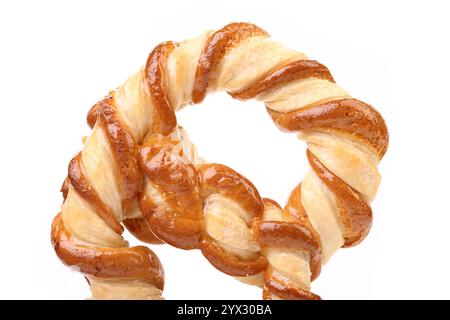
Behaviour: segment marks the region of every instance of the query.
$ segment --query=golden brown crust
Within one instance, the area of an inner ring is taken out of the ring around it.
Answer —
[[[279,204],[279,203],[272,199],[268,198],[264,198],[262,199],[264,204],[267,205],[274,207],[274,208],[282,210],[282,208]]]
[[[232,23],[213,33],[208,39],[205,45],[202,53],[199,59],[192,94],[192,103],[200,103],[204,99],[209,84],[217,68],[227,51],[237,45],[242,41],[248,38],[256,36],[268,36],[267,32],[252,24],[246,23]]]
[[[291,193],[287,203],[284,209],[284,214],[290,216],[294,218],[303,226],[309,231],[309,235],[312,239],[311,238],[312,243],[320,243],[320,237],[312,225],[303,206],[301,198],[301,184],[299,184]],[[320,274],[322,265],[322,255],[320,247],[316,250],[310,251],[310,255],[311,281],[315,280]]]
[[[104,101],[109,101],[111,98],[110,94],[103,99],[99,101],[94,105],[92,106],[88,112],[87,117],[87,122],[90,128],[92,129],[94,126],[96,122],[101,111],[102,105]]]
[[[321,273],[322,253],[320,234],[313,227],[303,206],[300,183],[292,192],[284,209],[274,200],[261,198],[257,190],[250,181],[232,169],[220,164],[200,164],[183,154],[182,142],[177,134],[177,119],[169,98],[170,93],[167,64],[170,55],[179,44],[170,41],[159,44],[150,54],[143,72],[152,108],[152,127],[144,141],[135,141],[129,129],[121,119],[112,93],[92,107],[86,118],[90,127],[97,125],[104,132],[110,147],[120,193],[122,211],[127,212],[137,200],[143,217],[126,219],[122,222],[140,240],[151,243],[165,242],[182,249],[200,249],[213,266],[227,274],[242,277],[265,272],[263,298],[304,299],[316,300],[320,297],[275,272],[262,252],[269,248],[308,253],[312,281]],[[266,108],[269,114],[280,129],[290,132],[305,131],[318,131],[331,133],[365,144],[381,159],[388,147],[388,132],[382,116],[370,105],[352,98],[330,98],[290,112],[281,112]],[[52,224],[52,243],[58,255],[66,264],[77,267],[91,278],[142,280],[152,284],[162,290],[164,282],[162,268],[154,253],[145,247],[123,248],[101,248],[78,240],[65,228],[60,213]],[[235,202],[246,214],[245,221],[258,245],[264,249],[244,258],[228,250],[205,231],[204,209],[207,198],[212,195],[219,195]],[[191,101],[196,104],[203,100],[210,86],[214,87],[223,58],[230,50],[251,37],[268,35],[265,31],[254,25],[246,23],[233,23],[209,35],[199,57],[193,85]],[[362,241],[370,229],[372,218],[371,209],[360,194],[323,165],[309,150],[307,156],[313,171],[330,191],[336,202],[344,231],[345,246],[352,246]],[[245,99],[260,97],[294,81],[313,78],[335,82],[330,71],[317,61],[288,59],[238,90],[229,93],[236,99]],[[119,234],[124,230],[110,208],[102,201],[83,173],[80,153],[70,161],[68,177],[61,188],[65,199],[71,186],[88,203],[105,223]],[[271,205],[282,213],[283,221],[263,218],[265,205]]]
[[[84,274],[95,277],[107,279],[115,279],[138,280],[147,282],[162,290],[164,286],[164,273],[159,260],[155,254],[148,248],[141,246],[126,248],[102,248],[93,246],[76,239],[64,225],[61,214],[58,214],[53,221],[51,239],[57,256],[66,264],[72,267],[76,267]]]
[[[63,196],[64,201],[67,197],[69,191],[70,181],[68,177],[67,176],[64,180],[62,185],[60,191],[63,195]]]
[[[116,112],[113,106],[112,98],[102,100],[100,105],[101,111],[99,116],[101,129],[102,127],[110,144],[116,169],[119,174],[119,185],[121,196],[122,206],[122,210],[126,211],[131,202],[138,194],[142,188],[143,178],[137,159],[137,146],[132,135],[126,127],[124,123],[119,120]]]
[[[373,148],[379,157],[382,158],[386,151],[388,146],[388,132],[384,121],[380,113],[371,106],[359,100],[350,98],[346,98],[317,104],[287,113],[278,112],[267,108],[270,115],[277,126],[281,129],[290,132],[305,130],[325,130],[336,131],[344,134],[348,137],[359,141],[363,141]]]
[[[200,248],[201,235],[203,228],[203,217],[202,213],[203,201],[200,192],[200,176],[193,164],[179,154],[177,158],[173,153],[177,143],[168,136],[163,136],[159,134],[154,134],[145,140],[140,152],[141,166],[148,179],[162,196],[164,201],[164,205],[154,203],[154,201],[144,193],[141,195],[140,205],[143,215],[148,218],[153,231],[159,238],[174,246],[185,249]]]
[[[311,273],[311,281],[317,278],[320,274],[322,262],[322,255],[319,237],[310,223],[302,204],[301,199],[301,185],[299,184],[292,192],[282,214],[287,217],[287,221],[265,220],[255,222],[255,237],[261,245],[266,248],[276,248],[279,250],[288,250],[302,251],[308,253]],[[271,266],[266,269],[265,276],[263,298],[270,300],[274,295],[279,298],[286,299],[302,299],[315,300],[320,299],[320,297],[300,287],[293,282],[278,276],[273,270]],[[267,206],[272,206],[281,211],[281,207],[274,201],[270,199],[264,199]]]
[[[316,61],[312,60],[298,60],[276,68],[266,73],[257,80],[248,86],[237,91],[230,92],[230,95],[234,98],[244,100],[254,98],[260,95],[271,91],[290,82],[313,77],[316,78],[328,80],[334,82],[334,80],[328,68]]]
[[[272,294],[279,298],[289,300],[321,300],[320,296],[317,295],[296,285],[289,283],[285,280],[274,274],[269,266],[267,272],[266,270],[266,275],[263,294],[264,299],[268,300],[272,299]]]
[[[333,194],[338,204],[340,211],[340,217],[344,227],[344,231],[343,235],[345,240],[345,247],[351,247],[361,242],[367,235],[372,225],[372,211],[370,207],[362,198],[358,191],[352,188],[330,171],[308,150],[307,153],[307,157],[312,168],[325,185],[328,187]]]
[[[203,195],[205,199],[212,194],[218,194],[234,201],[243,209],[251,220],[249,228],[253,228],[253,222],[262,215],[264,208],[263,202],[257,190],[250,181],[232,169],[220,164],[206,164],[199,167],[203,190]],[[226,251],[220,246],[208,235],[204,234],[201,248],[204,255],[214,266],[223,272],[235,276],[247,276],[259,273],[267,266],[266,258],[260,253],[255,253],[252,259],[243,259],[232,254]]]
[[[294,249],[307,252],[310,254],[311,259],[310,263],[314,279],[318,276],[318,268],[320,271],[321,253],[320,244],[314,237],[309,229],[300,223],[298,222],[266,221],[261,221],[256,224],[255,233],[255,238],[257,239],[261,246],[266,246],[275,247],[283,249]]]
[[[212,238],[205,234],[202,241],[201,250],[203,254],[210,263],[219,270],[229,275],[239,277],[245,277],[257,274],[267,268],[267,259],[261,254],[255,254],[251,259],[244,259],[228,252],[219,245]]]
[[[153,232],[150,226],[150,222],[149,222],[148,218],[131,218],[129,219],[124,219],[123,223],[129,232],[130,231],[135,237],[141,241],[152,244],[160,244],[165,243],[157,237]]]
[[[68,180],[73,187],[80,195],[83,198],[88,202],[102,220],[116,232],[120,235],[123,231],[123,228],[117,220],[111,208],[104,203],[99,196],[90,183],[88,182],[83,173],[81,163],[81,151],[70,161],[68,172]],[[67,196],[68,189],[64,192]],[[65,188],[68,188],[66,184]]]
[[[255,186],[246,178],[227,166],[220,164],[205,164],[200,167],[201,176],[204,196],[206,197],[212,194],[219,194],[231,199],[240,205],[249,216],[253,218],[257,218],[261,216],[264,210],[264,204]]]
[[[169,41],[162,43],[153,49],[148,58],[145,68],[145,79],[147,86],[148,86],[153,107],[153,132],[158,132],[164,135],[168,134],[175,129],[177,122],[176,117],[168,96],[166,88],[167,86],[165,76],[166,72],[167,58],[176,46],[175,42]]]

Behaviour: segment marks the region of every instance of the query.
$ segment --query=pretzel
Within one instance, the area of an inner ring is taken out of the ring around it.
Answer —
[[[88,123],[93,131],[85,140],[83,150],[72,159],[62,190],[65,200],[52,225],[52,243],[59,258],[66,264],[83,273],[88,281],[94,299],[161,299],[164,282],[163,267],[153,252],[144,246],[130,247],[122,236],[123,225],[140,240],[152,244],[165,243],[183,249],[200,249],[207,260],[219,270],[243,282],[262,287],[264,299],[321,299],[310,291],[311,282],[319,276],[321,269],[338,248],[355,246],[365,238],[372,226],[372,212],[369,204],[375,197],[380,180],[377,166],[387,149],[388,131],[380,114],[372,106],[353,98],[336,84],[329,70],[323,65],[275,41],[261,28],[249,23],[232,23],[223,28],[180,43],[163,42],[150,53],[145,66],[118,88],[92,107],[88,114]],[[296,133],[307,145],[307,156],[311,169],[301,183],[295,187],[284,208],[273,200],[261,197],[253,184],[239,173],[221,164],[209,163],[201,158],[182,127],[177,124],[175,112],[187,105],[202,102],[207,93],[214,91],[225,91],[238,100],[256,99],[265,103],[267,111],[277,126],[283,131]]]

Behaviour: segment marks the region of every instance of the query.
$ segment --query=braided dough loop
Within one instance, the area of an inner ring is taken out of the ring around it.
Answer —
[[[63,187],[65,202],[52,227],[52,241],[59,257],[68,265],[78,267],[88,278],[94,298],[160,298],[163,285],[163,272],[159,261],[149,249],[142,247],[129,248],[121,235],[121,221],[140,240],[150,243],[166,243],[182,249],[200,249],[205,257],[219,270],[244,282],[262,287],[264,299],[320,299],[310,291],[311,281],[318,277],[322,266],[338,248],[354,246],[365,238],[372,224],[372,214],[369,204],[374,198],[380,181],[377,165],[388,147],[388,131],[380,114],[369,105],[353,98],[337,85],[326,67],[271,39],[265,31],[254,25],[245,23],[233,23],[223,28],[180,43],[166,42],[159,45],[150,54],[145,67],[90,110],[87,121],[94,129],[84,145],[83,151],[71,161],[68,178]],[[254,98],[265,103],[268,112],[280,130],[297,133],[308,145],[307,157],[311,167],[304,180],[292,192],[284,209],[273,200],[261,198],[253,184],[237,172],[223,165],[208,163],[201,159],[186,133],[177,123],[175,112],[188,104],[200,102],[211,91],[226,91],[234,98],[243,100]]]

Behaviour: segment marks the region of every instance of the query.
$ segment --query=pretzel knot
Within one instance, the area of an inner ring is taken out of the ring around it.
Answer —
[[[319,276],[322,267],[338,248],[355,246],[366,237],[372,224],[372,213],[369,203],[374,199],[380,180],[377,166],[387,149],[388,131],[380,114],[371,106],[353,98],[336,84],[329,70],[323,65],[271,39],[265,31],[254,25],[245,23],[233,23],[219,30],[180,43],[166,42],[159,45],[150,53],[146,65],[122,85],[92,107],[88,114],[88,123],[93,131],[85,140],[83,150],[72,159],[62,188],[64,202],[52,225],[52,243],[59,259],[86,275],[94,299],[161,299],[164,282],[164,273],[161,263],[151,250],[143,246],[129,247],[122,235],[123,225],[140,240],[153,244],[165,243],[186,250],[199,249],[210,263],[219,270],[244,282],[262,287],[264,299],[321,299],[310,291],[311,282]],[[244,100],[253,98],[264,102],[271,118],[281,130],[295,133],[307,143],[307,156],[311,169],[302,182],[292,192],[284,208],[271,199],[261,197],[253,184],[243,176],[225,165],[205,162],[199,155],[183,128],[177,124],[175,112],[188,104],[199,103],[212,91],[227,91],[233,98]]]

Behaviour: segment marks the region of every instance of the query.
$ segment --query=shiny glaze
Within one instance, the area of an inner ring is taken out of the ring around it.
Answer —
[[[213,33],[208,39],[206,43],[199,59],[192,93],[192,103],[200,103],[205,98],[208,86],[215,75],[217,68],[228,50],[238,45],[242,41],[251,37],[258,36],[268,36],[267,32],[252,24],[246,23],[232,23]]]
[[[87,121],[91,129],[98,122],[105,134],[111,147],[117,170],[119,171],[119,185],[121,194],[122,208],[125,212],[131,201],[136,198],[142,186],[143,181],[143,177],[137,161],[137,144],[126,125],[120,120],[115,108],[116,108],[112,93],[95,104],[88,112]]]
[[[103,102],[106,101],[110,101],[111,97],[111,95],[107,95],[105,98],[99,101],[90,108],[87,115],[87,122],[90,128],[92,129],[94,126],[98,118],[101,111]]]
[[[212,194],[220,194],[238,203],[247,212],[251,228],[252,219],[260,217],[263,211],[263,204],[258,192],[251,182],[230,168],[219,164],[206,164],[196,168],[187,158],[183,157],[183,149],[177,148],[181,142],[175,137],[157,133],[149,136],[145,139],[140,152],[140,158],[141,166],[147,178],[156,189],[164,200],[164,204],[157,203],[143,192],[140,201],[141,212],[148,221],[151,231],[155,236],[176,247],[184,249],[191,249],[200,248],[210,263],[223,272],[235,276],[246,276],[258,273],[265,269],[267,262],[264,256],[258,254],[248,259],[243,259],[226,251],[204,232],[203,207],[205,199]]]
[[[351,138],[361,140],[369,144],[373,148],[380,158],[385,154],[388,146],[388,132],[384,120],[378,111],[368,104],[353,98],[346,98],[319,103],[287,113],[278,112],[267,108],[270,115],[279,128],[290,132],[308,129],[319,129],[335,131],[345,134]],[[278,67],[268,72],[243,89],[229,93],[236,99],[249,99],[274,90],[293,81],[313,77],[335,82],[329,70],[323,65],[316,61],[310,60],[299,60]]]
[[[166,91],[167,84],[166,71],[167,58],[176,46],[175,42],[168,41],[160,44],[151,52],[146,63],[144,79],[149,89],[153,107],[153,132],[158,132],[164,135],[168,134],[176,128],[177,122],[176,117],[170,102],[169,97]]]
[[[141,166],[147,178],[157,189],[164,199],[166,205],[158,205],[143,192],[140,201],[140,207],[143,215],[148,218],[152,229],[156,236],[168,243],[178,248],[187,249],[199,248],[203,229],[203,217],[202,213],[203,199],[201,194],[200,177],[199,173],[193,164],[180,154],[174,154],[174,149],[181,142],[157,133],[148,137],[144,142],[140,152],[140,158]]]
[[[174,151],[181,142],[176,138],[155,133],[146,138],[141,149],[140,156],[141,166],[147,178],[158,191],[165,201],[163,205],[156,203],[144,193],[141,195],[140,207],[143,214],[149,222],[152,231],[157,237],[178,248],[187,249],[201,248],[203,254],[216,268],[228,274],[236,276],[244,276],[259,273],[266,267],[267,261],[260,253],[249,259],[243,259],[228,252],[221,247],[210,237],[204,232],[203,207],[204,201],[210,194],[220,194],[238,203],[247,213],[251,222],[254,217],[260,217],[263,211],[262,201],[255,187],[245,178],[233,170],[225,166],[217,164],[202,165],[197,169],[190,161],[183,157],[183,151]]]
[[[269,300],[273,299],[273,295],[277,296],[276,297],[288,300],[321,300],[320,296],[317,295],[309,291],[287,282],[284,278],[281,278],[275,275],[274,274],[270,266],[266,272],[266,277],[263,292],[263,297],[265,300]]]
[[[148,249],[144,247],[124,248],[117,249],[109,248],[99,248],[82,242],[75,238],[63,226],[61,218],[56,218],[52,228],[52,241],[58,256],[68,265],[74,265],[80,268],[81,272],[98,278],[133,279],[148,281],[162,289],[164,281],[163,269],[155,255]],[[116,113],[113,96],[109,95],[92,107],[87,118],[89,126],[93,128],[96,123],[104,133],[110,146],[118,178],[122,209],[125,213],[132,201],[137,197],[141,190],[143,181],[143,175],[137,160],[137,145],[129,130]],[[70,185],[87,201],[103,221],[115,231],[121,235],[123,228],[110,209],[101,199],[83,174],[81,162],[81,152],[70,161],[68,175],[61,189],[65,200]],[[161,241],[148,232],[140,219],[128,219],[125,223],[131,232],[145,241],[153,243],[161,243]]]
[[[381,160],[387,149],[388,145],[388,132],[384,121],[378,111],[368,104],[353,98],[347,98],[345,99],[335,100],[321,103],[290,112],[284,113],[279,112],[266,108],[273,120],[280,129],[290,132],[304,130],[324,130],[335,131],[345,135],[349,138],[364,142],[374,150]]]
[[[255,237],[262,246],[279,247],[277,248],[305,251],[309,253],[313,257],[320,255],[320,248],[319,244],[313,236],[308,228],[297,222],[271,221],[268,221],[260,221],[257,225]],[[317,277],[317,271],[315,271],[315,277]]]
[[[315,280],[319,276],[321,268],[321,249],[318,236],[310,224],[303,207],[301,203],[300,185],[293,190],[286,206],[282,213],[287,218],[286,221],[259,220],[255,222],[254,229],[255,237],[262,247],[278,248],[282,250],[286,250],[303,251],[308,253],[310,257],[311,281]],[[286,279],[280,279],[273,271],[272,267],[269,266],[266,270],[265,275],[265,281],[263,295],[264,299],[272,299],[272,294],[285,299],[309,299],[311,300],[320,299],[320,297],[308,291],[298,287],[296,284]],[[265,198],[264,202],[267,209],[273,208],[282,210],[279,204],[273,200]]]
[[[202,241],[201,250],[206,259],[217,269],[229,275],[239,277],[244,277],[257,274],[264,270],[268,266],[267,259],[261,254],[257,254],[250,259],[244,259],[232,254],[228,252],[219,245],[218,245],[216,241],[207,235],[205,235]]]
[[[69,191],[70,181],[68,177],[67,176],[64,180],[62,185],[61,186],[60,191],[63,195],[63,196],[64,201],[67,197]]]
[[[312,169],[333,194],[340,210],[340,219],[344,227],[344,231],[343,236],[345,240],[344,247],[351,247],[361,242],[368,234],[372,225],[372,211],[370,207],[362,198],[358,191],[355,190],[331,172],[308,150],[307,153],[307,157]]]
[[[132,218],[123,220],[123,223],[127,229],[129,231],[138,239],[141,241],[152,244],[160,244],[165,243],[157,237],[153,232],[150,226],[149,218]]]
[[[274,200],[270,198],[263,198],[262,201],[263,199],[264,208],[266,209],[268,207],[273,207],[275,209],[282,210],[282,208],[279,203]]]
[[[140,194],[139,201],[144,218],[128,219],[123,222],[139,239],[153,244],[161,240],[184,249],[200,248],[205,256],[217,269],[234,276],[246,276],[265,271],[264,298],[269,299],[276,297],[287,299],[319,299],[319,297],[274,274],[265,257],[259,253],[249,259],[243,259],[228,252],[205,233],[203,222],[203,203],[209,195],[217,193],[236,201],[248,214],[248,223],[260,245],[307,251],[311,255],[310,265],[313,281],[321,272],[321,251],[319,237],[309,221],[301,202],[301,184],[293,190],[283,211],[288,221],[261,221],[264,204],[281,208],[275,201],[267,199],[262,200],[252,183],[230,168],[216,164],[202,165],[198,168],[184,158],[181,150],[178,155],[173,150],[180,141],[173,140],[171,133],[177,128],[177,120],[168,95],[166,67],[168,57],[177,44],[170,42],[163,42],[150,53],[144,71],[144,78],[150,93],[153,109],[153,133],[145,139],[139,152],[128,130],[115,113],[114,99],[110,95],[92,107],[88,114],[87,121],[91,128],[99,121],[111,145],[120,182],[123,210],[127,209],[130,202]],[[388,134],[383,120],[379,113],[369,105],[356,99],[340,99],[332,101],[324,101],[289,113],[280,113],[268,108],[269,113],[276,124],[284,131],[316,130],[336,133],[368,144],[381,158],[387,150]],[[58,214],[52,227],[52,242],[58,255],[66,264],[78,266],[86,274],[102,278],[144,278],[162,288],[163,282],[163,272],[158,260],[151,251],[143,247],[127,248],[97,248],[81,242],[67,232]],[[210,86],[214,84],[216,74],[223,58],[228,51],[242,41],[254,36],[269,36],[266,32],[255,25],[244,23],[233,23],[210,35],[205,44],[198,62],[192,94],[192,103],[198,103],[203,100]],[[359,194],[325,168],[312,154],[308,153],[308,158],[314,171],[335,196],[341,210],[340,216],[345,229],[346,246],[353,245],[362,240],[369,230],[371,219],[370,207],[361,200]],[[237,99],[249,99],[276,89],[293,81],[312,77],[334,81],[328,69],[316,61],[298,60],[278,67],[268,72],[243,89],[229,93]],[[98,196],[82,175],[80,163],[78,158],[70,163],[69,176],[65,181],[61,190],[66,198],[70,184],[91,204],[102,219],[118,232],[123,230],[108,208],[104,208]],[[142,191],[142,175],[141,170],[147,179],[154,186],[164,199],[164,205],[157,204]]]
[[[53,221],[52,228],[51,241],[57,255],[67,266],[79,268],[80,272],[89,276],[105,279],[115,279],[138,280],[147,282],[162,290],[164,286],[164,273],[160,262],[156,255],[149,249],[143,246],[118,248],[100,248],[81,241],[73,237],[68,229],[64,225],[61,214],[58,214]]]
[[[243,100],[257,97],[257,96],[274,90],[279,87],[294,81],[313,77],[316,78],[328,80],[334,82],[334,80],[328,68],[316,61],[312,60],[298,60],[277,68],[266,73],[253,83],[246,87],[234,92],[230,92],[230,95],[234,98]]]
[[[120,234],[123,232],[123,228],[117,220],[114,214],[111,209],[102,201],[97,193],[92,186],[87,180],[83,173],[81,163],[81,152],[71,159],[68,170],[68,180],[66,179],[80,195],[84,199],[88,202],[102,220],[116,232]],[[66,182],[63,186],[63,188],[68,188],[68,184]],[[68,189],[62,192],[67,196]]]
[[[309,231],[304,234],[312,237],[309,241],[313,246],[313,250],[309,251],[310,255],[311,281],[315,280],[320,274],[322,265],[322,257],[320,245],[320,238],[318,234],[310,222],[301,200],[301,184],[298,184],[291,193],[284,209],[284,214],[293,217],[299,223]]]
[[[99,124],[104,131],[111,148],[116,169],[119,179],[119,186],[121,194],[122,210],[126,211],[131,202],[139,193],[142,187],[143,180],[143,176],[137,160],[137,145],[129,130],[123,122],[119,119],[113,103],[112,97],[101,101],[100,105],[101,111],[99,115]]]
[[[236,202],[246,213],[249,218],[247,222],[249,228],[253,228],[253,222],[257,219],[261,218],[264,208],[263,202],[255,186],[247,179],[229,167],[219,164],[205,164],[200,166],[199,171],[200,171],[203,190],[203,195],[205,199],[210,195],[215,194],[219,194]],[[205,234],[203,238],[201,249],[204,256],[219,270],[227,274],[235,276],[246,276],[256,274],[265,269],[267,265],[267,259],[260,253],[255,254],[253,259],[242,259],[226,251],[220,246],[210,237]]]
[[[200,168],[203,190],[205,198],[212,194],[220,194],[238,203],[246,212],[251,218],[261,217],[264,210],[264,204],[255,186],[246,178],[227,166],[220,164],[203,164]]]

